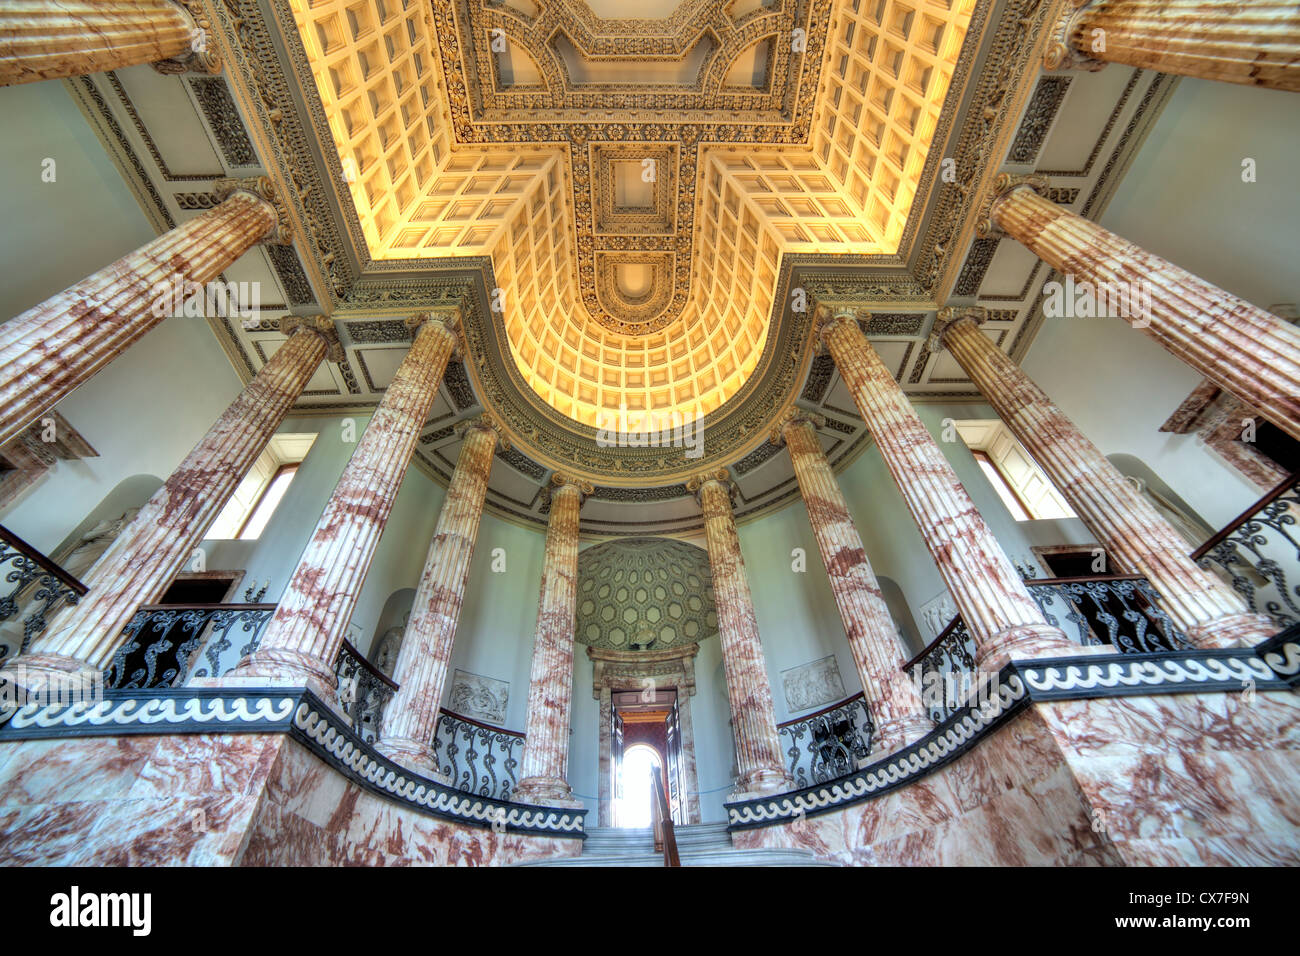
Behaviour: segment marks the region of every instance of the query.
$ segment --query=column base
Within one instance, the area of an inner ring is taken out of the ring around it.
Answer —
[[[580,807],[584,805],[573,797],[572,789],[563,778],[557,777],[535,776],[525,778],[519,782],[511,795],[512,801],[536,805],[563,807]]]
[[[1188,641],[1195,647],[1209,649],[1225,649],[1243,647],[1253,647],[1276,634],[1280,628],[1266,615],[1244,612],[1220,618],[1197,627],[1187,629]]]
[[[729,801],[741,800],[787,792],[795,789],[794,779],[783,769],[765,767],[759,768],[741,776],[736,782],[736,789],[728,796]]]
[[[997,673],[1014,658],[1025,659],[1059,656],[1073,656],[1087,649],[1081,645],[1070,641],[1061,629],[1045,624],[1032,624],[1013,627],[997,633],[987,642],[977,647],[975,662],[979,670]]]
[[[910,714],[905,716],[881,723],[872,738],[870,754],[859,765],[865,765],[902,749],[923,738],[934,729],[934,723],[924,714]]]
[[[409,738],[398,738],[381,738],[375,745],[376,750],[399,765],[445,786],[452,787],[451,779],[442,773],[434,756],[429,747]]]
[[[243,660],[231,671],[219,680],[219,686],[234,686],[259,681],[265,684],[290,684],[298,686],[305,686],[324,702],[331,703],[337,698],[338,682],[335,673],[319,659],[297,651],[276,649],[259,649]]]
[[[20,689],[15,695],[0,689],[0,701],[23,706],[23,697],[40,697],[43,703],[55,702],[57,698],[64,697],[86,702],[101,699],[104,688],[104,672],[85,661],[64,655],[36,653],[17,657],[0,667],[0,684],[8,684]],[[6,700],[11,696],[17,699]]]

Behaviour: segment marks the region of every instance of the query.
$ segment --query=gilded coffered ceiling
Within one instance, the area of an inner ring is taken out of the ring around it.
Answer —
[[[293,14],[372,259],[488,255],[499,285],[493,292],[512,357],[525,381],[551,408],[592,427],[709,414],[737,393],[755,370],[766,343],[782,257],[793,252],[873,255],[897,253],[976,0],[841,0],[797,6],[794,0],[685,1],[673,9],[607,0],[593,10],[580,0],[434,0],[428,7],[396,0],[291,0]]]
[[[275,320],[286,312],[330,315],[343,341],[343,360],[323,364],[297,403],[297,415],[365,415],[380,401],[411,340],[402,319],[418,311],[461,310],[466,354],[450,365],[415,452],[415,467],[446,484],[460,448],[455,425],[490,409],[512,438],[492,469],[487,507],[499,516],[540,527],[547,519],[546,482],[560,468],[596,486],[581,512],[584,534],[611,535],[694,533],[701,515],[684,482],[694,473],[726,465],[735,479],[741,521],[798,499],[788,456],[766,439],[772,423],[793,402],[821,414],[821,443],[837,471],[870,446],[870,436],[831,360],[815,352],[809,310],[818,300],[869,310],[865,333],[912,401],[978,401],[978,393],[950,356],[926,347],[937,306],[976,303],[991,310],[986,332],[1017,362],[1042,320],[1040,290],[1053,273],[1016,242],[973,234],[979,200],[998,171],[1047,174],[1054,200],[1089,218],[1099,215],[1173,86],[1171,78],[1114,66],[1098,73],[1046,74],[1039,66],[1054,0],[977,0],[967,11],[937,0],[864,0],[798,6],[601,0],[455,6],[422,0],[208,0],[225,69],[220,76],[165,76],[143,66],[70,80],[65,85],[159,232],[213,205],[216,179],[268,175],[280,193],[294,244],[258,246],[222,276],[261,289],[261,319],[208,318],[238,377],[248,382],[284,341]],[[604,441],[587,413],[642,398],[644,408],[709,408],[690,442],[672,446]]]

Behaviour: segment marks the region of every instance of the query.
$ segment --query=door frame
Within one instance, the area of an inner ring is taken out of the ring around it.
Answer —
[[[593,696],[600,704],[598,760],[598,826],[612,826],[612,773],[614,769],[612,753],[613,693],[617,691],[641,691],[644,678],[653,678],[659,686],[676,688],[682,753],[681,781],[684,791],[683,809],[687,823],[699,823],[701,818],[690,698],[696,693],[694,660],[699,650],[698,643],[677,648],[648,651],[618,651],[587,646],[587,655],[593,663]]]

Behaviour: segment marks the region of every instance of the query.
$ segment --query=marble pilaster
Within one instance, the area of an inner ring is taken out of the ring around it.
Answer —
[[[466,424],[454,472],[442,505],[393,674],[399,688],[386,707],[377,749],[392,759],[437,779],[442,779],[432,747],[439,711],[484,504],[495,450],[498,444],[499,426],[488,415]]]
[[[211,45],[211,27],[197,0],[131,0],[125,3],[100,0],[9,0],[0,5],[0,86],[107,71],[144,63],[155,63],[161,72],[180,72],[190,68],[216,73],[221,65]]]
[[[1187,543],[1029,377],[979,329],[986,315],[983,309],[941,309],[934,344],[948,349],[1027,451],[1045,472],[1104,547],[1130,572],[1145,575],[1161,596],[1161,605],[1193,643],[1207,648],[1259,643],[1276,630],[1266,617],[1249,613],[1238,595],[1224,582],[1200,568],[1187,556]]]
[[[551,478],[550,506],[537,620],[530,675],[525,741],[514,798],[522,802],[552,804],[573,798],[567,780],[568,751],[573,675],[573,641],[576,623],[579,510],[585,497],[594,491],[591,485],[557,473]]]
[[[1025,656],[1072,653],[1077,649],[1058,628],[1050,626],[927,429],[916,414],[902,390],[858,326],[858,310],[817,306],[818,333],[826,344],[926,544],[977,648],[976,663],[984,670],[998,670],[1012,653]]]
[[[75,604],[61,611],[26,654],[10,664],[30,672],[104,670],[123,641],[123,629],[140,606],[156,600],[189,559],[325,357],[338,361],[343,356],[332,322],[320,317],[309,319],[290,316],[280,322],[288,338],[127,526],[84,579],[89,591]]]
[[[1066,4],[1044,56],[1044,67],[1050,70],[1071,67],[1095,70],[1110,62],[1179,75],[1300,92],[1300,8],[1287,0],[1253,0],[1249,3],[1218,0],[1073,0]]]
[[[450,357],[458,346],[459,314],[434,317],[426,313],[407,320],[414,330],[414,342],[391,381],[342,474],[282,596],[257,650],[238,666],[233,676],[305,684],[326,701],[332,700],[336,682],[334,664],[363,583]]]
[[[773,442],[787,445],[801,493],[816,538],[875,727],[873,753],[885,754],[918,740],[933,728],[917,687],[903,669],[908,660],[846,502],[817,436],[817,425],[825,422],[818,416],[792,408],[773,429]]]
[[[278,214],[269,198],[240,189],[210,210],[203,212],[68,289],[0,326],[0,445],[5,444],[171,314],[159,305],[159,288],[171,289],[183,282],[201,284],[215,279],[250,247],[278,230]]]
[[[697,495],[704,518],[706,543],[713,583],[718,624],[736,751],[736,794],[766,794],[788,790],[794,786],[785,765],[776,727],[772,692],[735,523],[732,502],[733,487],[728,472],[723,469],[693,477],[686,486]]]
[[[1151,314],[1137,316],[1132,323],[1174,355],[1294,437],[1300,439],[1300,329],[1038,195],[1047,182],[1043,177],[1001,174],[995,182],[985,216],[977,229],[983,236],[1004,232],[1063,274],[1107,292],[1112,301],[1122,293],[1148,290]]]

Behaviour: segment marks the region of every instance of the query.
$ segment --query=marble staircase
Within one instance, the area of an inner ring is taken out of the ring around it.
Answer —
[[[733,847],[725,823],[678,826],[675,831],[682,866],[824,866],[835,865],[817,859],[808,851],[788,849],[762,849],[742,850]],[[651,829],[593,828],[588,833],[582,855],[578,857],[518,864],[522,866],[663,866],[663,854],[655,851]]]

